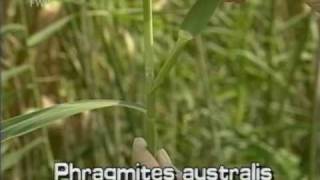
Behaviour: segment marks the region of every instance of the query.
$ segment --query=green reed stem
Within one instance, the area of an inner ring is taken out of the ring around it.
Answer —
[[[42,134],[44,137],[44,147],[45,153],[47,156],[48,166],[51,170],[55,167],[53,167],[54,163],[54,157],[52,149],[50,143],[48,128],[42,128]],[[36,81],[36,76],[37,78],[35,67],[35,62],[33,62],[33,64],[30,68],[31,78],[32,76],[33,87],[33,91],[37,107],[41,107],[41,109],[43,105],[42,104],[40,90],[38,85]]]
[[[145,137],[148,143],[151,150],[151,151],[155,152],[156,148],[156,141],[157,137],[156,128],[156,123],[154,113],[155,115],[155,97],[151,90],[153,85],[154,75],[154,63],[153,46],[154,42],[153,37],[153,21],[152,4],[152,0],[143,0],[144,22],[144,56],[145,66],[146,88],[146,108],[147,110],[145,124],[144,128],[145,132]]]
[[[318,131],[320,123],[319,119],[320,115],[320,51],[319,38],[318,40],[318,45],[316,61],[316,81],[315,79],[316,84],[315,91],[314,106],[314,110],[312,122],[311,126],[310,145],[310,163],[309,180],[316,180],[318,175],[317,173],[318,169],[317,165],[319,158],[317,157],[318,145]]]
[[[173,67],[177,64],[180,53],[185,46],[192,38],[191,34],[187,33],[189,32],[180,31],[179,33],[179,37],[176,43],[173,48],[169,54],[169,56],[161,67],[159,71],[154,80],[154,81],[153,85],[151,89],[151,93],[155,92],[156,90],[161,84],[168,75]]]

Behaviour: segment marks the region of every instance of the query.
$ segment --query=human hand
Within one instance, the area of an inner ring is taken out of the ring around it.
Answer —
[[[176,173],[177,180],[181,180],[182,178],[181,172],[174,166],[168,154],[164,149],[160,149],[160,150],[156,152],[155,156],[153,156],[151,152],[147,149],[147,144],[145,140],[143,138],[139,137],[134,139],[133,146],[132,161],[135,166],[138,163],[143,165],[149,168],[159,167],[163,168],[170,167],[175,169]]]

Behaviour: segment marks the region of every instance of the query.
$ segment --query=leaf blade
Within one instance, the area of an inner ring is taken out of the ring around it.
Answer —
[[[117,100],[85,100],[87,101],[82,101],[71,103],[62,104],[47,108],[41,110],[26,114],[14,117],[1,123],[2,125],[1,133],[2,137],[1,141],[5,141],[12,138],[23,135],[43,127],[47,126],[51,123],[59,119],[67,118],[71,116],[85,111],[108,107],[113,107],[117,106],[120,107],[124,107],[137,110],[143,112],[145,111],[144,108],[136,104],[126,102]]]
[[[49,38],[60,30],[72,20],[76,16],[72,15],[63,18],[57,21],[40,31],[36,33],[27,39],[27,46],[29,47],[33,47],[48,39]]]
[[[30,151],[43,143],[45,141],[41,138],[37,139],[28,144],[24,147],[14,152],[13,152],[6,154],[2,154],[3,159],[1,162],[1,172],[3,172],[11,168],[21,161]]]
[[[181,29],[190,33],[194,36],[200,34],[203,29],[205,29],[211,17],[212,16],[219,5],[221,1],[222,0],[198,0],[192,7],[185,18],[181,26]]]

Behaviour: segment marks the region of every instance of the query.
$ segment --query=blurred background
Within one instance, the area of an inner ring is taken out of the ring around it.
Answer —
[[[316,18],[301,0],[249,0],[243,4],[226,3],[220,7],[203,34],[188,44],[181,54],[179,62],[156,93],[156,115],[160,145],[167,150],[177,167],[194,166],[204,167],[217,165],[236,166],[257,162],[273,168],[276,179],[298,180],[306,179],[310,165],[310,130],[314,112],[316,65],[315,57],[317,45],[318,34]],[[85,99],[118,99],[143,104],[144,96],[143,28],[142,1],[132,0],[66,0],[43,2],[40,7],[25,0],[2,0],[1,11],[4,15],[4,24],[0,30],[4,55],[1,65],[2,69],[3,114],[2,120],[42,108],[61,103]],[[2,155],[7,162],[1,168],[4,178],[10,180],[39,180],[52,178],[52,160],[70,161],[81,167],[128,166],[131,162],[131,149],[133,138],[142,135],[144,115],[131,110],[119,108],[113,108],[87,112],[58,122],[44,129],[2,143]],[[157,72],[176,42],[179,26],[184,16],[195,0],[154,0],[154,19],[155,53]]]

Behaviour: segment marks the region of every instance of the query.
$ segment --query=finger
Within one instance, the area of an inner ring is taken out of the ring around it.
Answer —
[[[134,139],[133,148],[133,161],[134,165],[137,163],[139,163],[149,168],[159,167],[159,165],[155,158],[153,156],[147,149],[147,145],[146,141],[142,138],[136,138]]]
[[[160,167],[173,167],[172,161],[171,160],[167,152],[163,149],[162,149],[158,151],[156,155],[156,160],[157,158],[159,165],[160,163]]]
[[[182,174],[173,164],[171,160],[171,159],[166,151],[167,150],[162,149],[158,151],[156,155],[156,159],[157,159],[160,165],[160,167],[164,168],[169,167],[170,167],[174,168],[177,174],[176,173],[177,180],[182,180]]]

